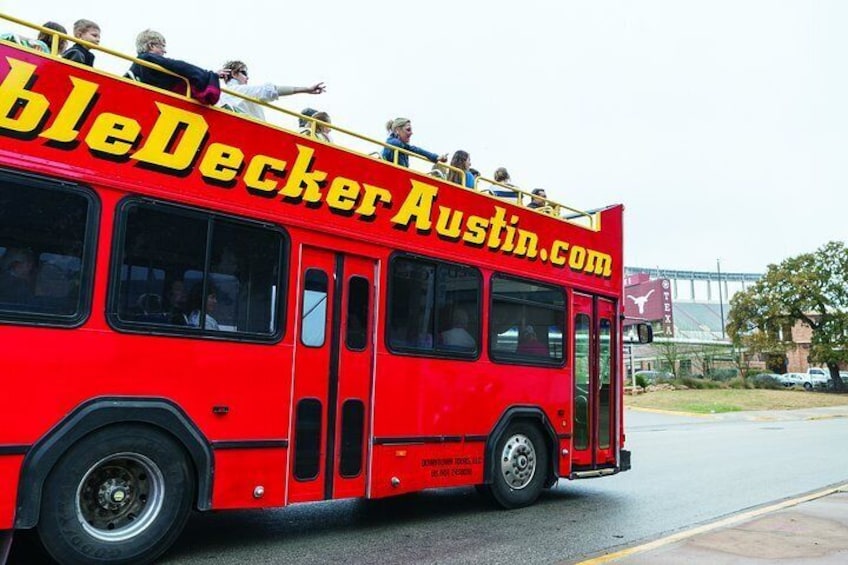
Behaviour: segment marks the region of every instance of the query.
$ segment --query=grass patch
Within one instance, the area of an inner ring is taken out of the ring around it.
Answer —
[[[848,405],[848,394],[839,394],[812,392],[797,390],[730,389],[701,389],[697,390],[672,390],[651,392],[635,396],[625,396],[625,406],[632,407],[695,413],[717,413],[741,411],[784,410],[831,406]]]

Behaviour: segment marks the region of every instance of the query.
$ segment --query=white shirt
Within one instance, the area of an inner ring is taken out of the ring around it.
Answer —
[[[289,95],[294,93],[294,87],[290,87],[278,86],[271,83],[267,83],[258,85],[240,84],[236,79],[230,79],[225,85],[225,87],[242,95],[258,99],[267,102],[276,100],[282,95]],[[261,120],[266,120],[262,106],[253,102],[222,92],[218,105],[221,106],[227,105],[238,112],[248,114]]]
[[[200,310],[195,310],[189,315],[188,320],[188,325],[195,327],[200,327]],[[205,318],[205,329],[210,330],[214,330],[218,331],[219,327],[217,322],[211,315],[207,314]]]
[[[442,332],[441,336],[442,340],[445,345],[466,348],[476,348],[476,342],[472,336],[465,329],[460,327],[456,327]]]

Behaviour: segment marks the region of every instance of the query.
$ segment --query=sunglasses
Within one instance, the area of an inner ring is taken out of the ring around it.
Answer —
[[[240,74],[246,78],[248,78],[248,73],[246,69],[241,69],[237,71],[236,70],[236,74]]]

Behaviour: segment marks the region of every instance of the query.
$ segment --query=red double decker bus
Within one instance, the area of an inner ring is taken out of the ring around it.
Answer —
[[[519,190],[508,200],[464,188],[368,155],[74,63],[7,41],[0,41],[0,329],[4,403],[0,416],[0,531],[37,528],[48,552],[60,563],[151,562],[175,540],[192,510],[278,507],[299,502],[356,497],[380,498],[435,487],[475,485],[505,509],[527,505],[559,480],[604,476],[630,469],[622,423],[622,206],[585,214],[549,201],[538,211],[525,206],[529,196]]]

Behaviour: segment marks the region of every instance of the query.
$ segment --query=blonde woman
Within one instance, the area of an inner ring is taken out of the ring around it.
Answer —
[[[389,133],[385,143],[391,146],[400,148],[418,155],[434,163],[447,161],[447,154],[439,155],[409,144],[413,132],[412,131],[411,121],[407,118],[400,117],[387,122],[386,128]],[[398,152],[396,164],[409,168],[409,155],[405,152]],[[396,151],[386,146],[382,152],[382,158],[387,161],[395,162],[395,155]]]

